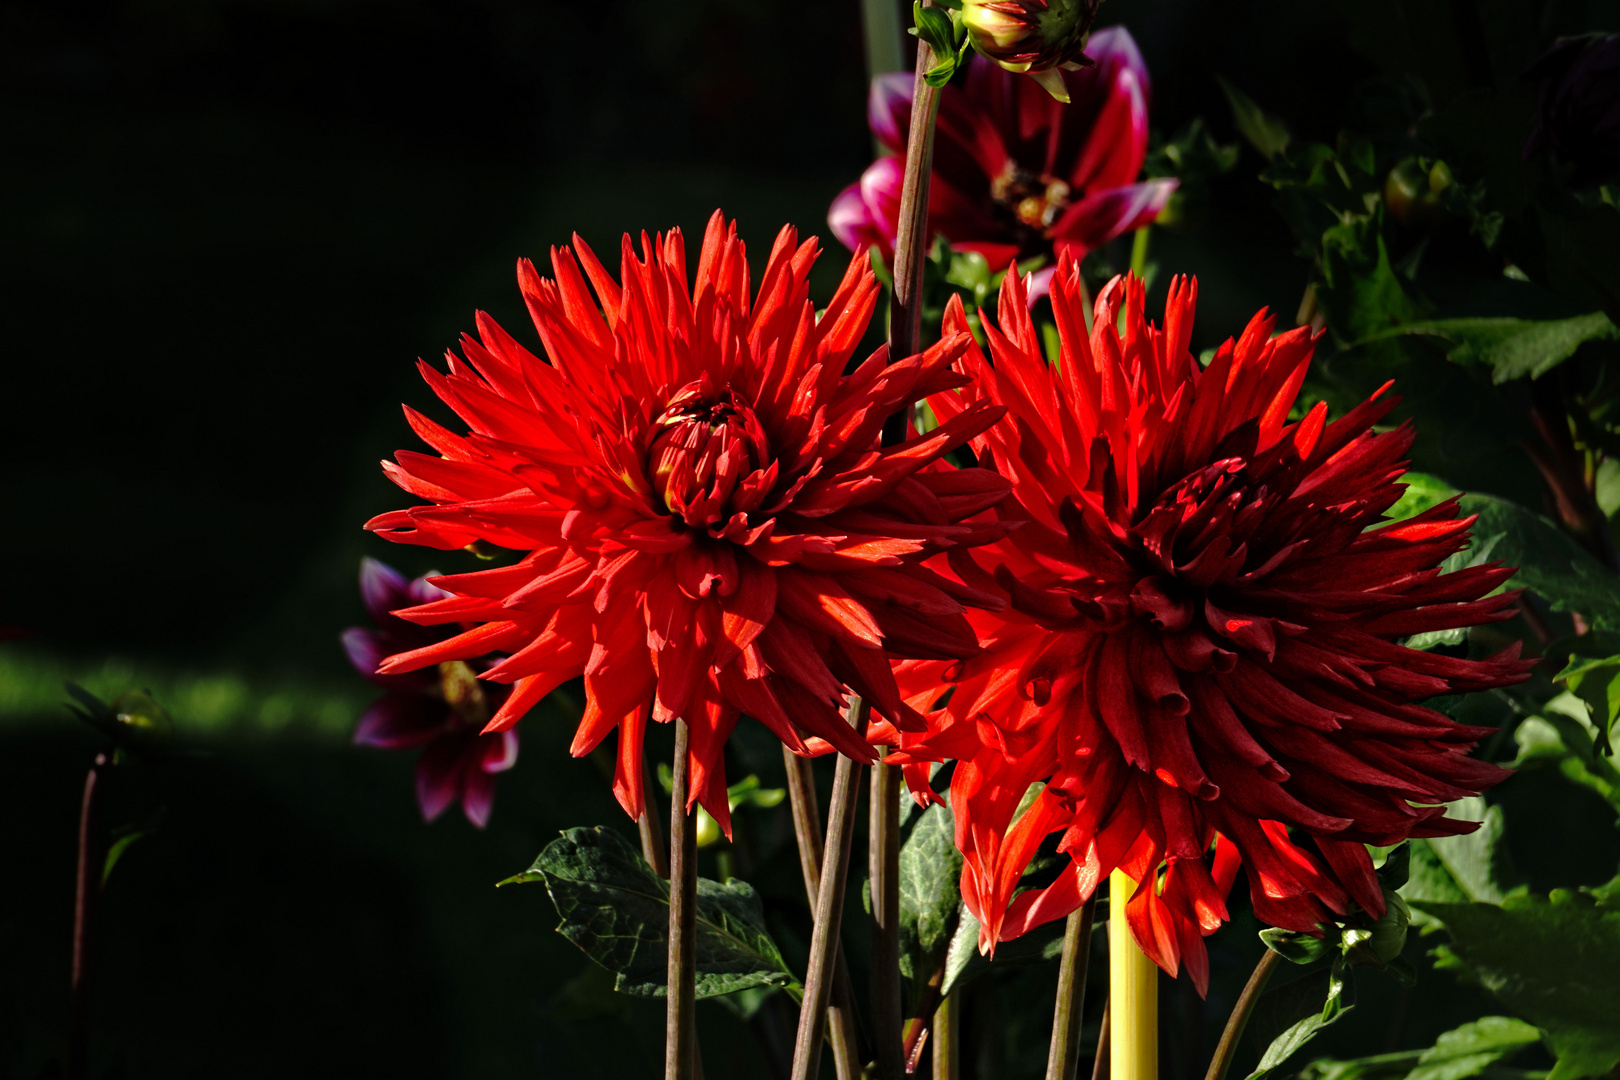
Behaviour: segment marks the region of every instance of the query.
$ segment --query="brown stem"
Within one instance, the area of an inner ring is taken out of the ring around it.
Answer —
[[[1090,899],[1068,917],[1062,949],[1052,1038],[1045,1080],[1076,1080],[1080,1051],[1080,1034],[1087,974],[1089,963],[1095,900]]]
[[[86,776],[81,803],[81,816],[78,834],[77,874],[75,891],[70,1000],[69,1046],[67,1080],[83,1080],[88,1074],[89,1011],[89,963],[94,902],[100,885],[95,866],[97,846],[94,842],[93,826],[94,796],[100,775],[107,762],[106,754],[98,754]]]
[[[961,1027],[961,993],[955,993],[946,997],[934,1013],[933,1030],[933,1080],[956,1080],[961,1074],[961,1047],[959,1035]]]
[[[637,822],[643,857],[661,877],[668,879],[670,873],[668,859],[668,847],[665,840],[661,818],[655,801],[643,798],[644,809]],[[646,782],[651,779],[649,770],[644,767],[644,792],[656,791],[656,785]]]
[[[1237,1046],[1262,992],[1282,958],[1280,954],[1268,949],[1251,975],[1227,1021],[1206,1075],[1206,1080],[1224,1080],[1231,1065]]]
[[[794,824],[807,898],[813,907],[818,899],[823,851],[821,825],[811,761],[795,754],[784,745],[783,750],[790,807]],[[840,940],[836,945],[834,979],[827,1014],[827,1030],[838,1080],[861,1080],[862,1064],[853,989]]]
[[[670,867],[670,897],[666,1013],[665,1080],[693,1080],[696,1074],[695,997],[695,962],[696,868],[695,823],[687,808],[689,779],[689,730],[684,720],[676,720],[671,806]]]
[[[924,75],[934,64],[931,48],[919,38],[917,46],[913,105],[907,139],[893,269],[894,287],[889,317],[889,362],[898,361],[919,351],[921,334],[923,268],[929,237],[927,222],[933,143],[941,89],[927,85]],[[910,426],[908,413],[903,410],[890,417],[883,430],[883,444],[891,445],[904,441]]]
[[[826,854],[831,858],[824,866],[819,880],[809,960],[795,1044],[792,1080],[811,1080],[818,1075],[821,1046],[826,1024],[826,1013],[832,987],[853,832],[862,765],[843,755],[838,755],[829,809]],[[849,718],[852,726],[864,734],[870,707],[857,697],[851,701]]]
[[[879,763],[873,767],[870,780],[869,824],[869,877],[871,889],[871,964],[870,985],[876,1080],[900,1080],[903,1070],[901,979],[899,968],[899,802],[902,771],[896,766]]]
[[[1108,1080],[1110,1073],[1111,1028],[1110,1015],[1110,1002],[1106,1000],[1100,1024],[1098,1040],[1092,1074],[1092,1080]]]
[[[907,1074],[914,1074],[920,1064],[923,1051],[929,1037],[929,1025],[938,1015],[937,1010],[945,971],[943,963],[934,971],[914,1006],[913,1014],[907,1022],[903,1035],[904,1058]]]

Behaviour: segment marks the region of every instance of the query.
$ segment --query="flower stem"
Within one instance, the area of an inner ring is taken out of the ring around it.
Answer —
[[[1130,270],[1134,276],[1145,281],[1149,256],[1152,225],[1145,225],[1135,231],[1132,248]]]
[[[1243,990],[1227,1022],[1206,1075],[1206,1080],[1224,1080],[1231,1065],[1237,1046],[1262,992],[1283,957],[1268,948]]]
[[[879,762],[871,771],[869,814],[869,878],[871,886],[871,976],[872,1030],[875,1047],[876,1080],[900,1080],[904,1070],[902,1035],[903,1021],[899,964],[899,808],[901,769]]]
[[[1158,968],[1141,950],[1130,931],[1126,916],[1126,905],[1138,884],[1127,875],[1117,870],[1111,875],[1109,933],[1111,1034],[1110,1065],[1111,1080],[1157,1080],[1158,1056],[1157,989]]]
[[[790,804],[807,896],[812,906],[817,902],[823,857],[821,827],[811,761],[795,754],[784,745],[783,750]],[[838,1080],[861,1080],[862,1069],[853,991],[840,939],[835,944],[834,975],[827,1015],[827,1030]]]
[[[826,854],[814,911],[814,924],[791,1073],[792,1080],[813,1080],[817,1077],[828,1002],[832,987],[853,832],[862,765],[840,754],[836,764],[825,849]],[[870,706],[858,698],[851,699],[849,717],[852,726],[864,733]]]
[[[1093,1065],[1091,1080],[1109,1080],[1109,1060],[1111,1052],[1111,999],[1106,999],[1100,1025],[1097,1045]]]
[[[1080,1051],[1080,1033],[1090,952],[1095,903],[1094,897],[1068,916],[1062,949],[1052,1038],[1045,1080],[1076,1080]]]
[[[923,76],[934,64],[930,46],[918,40],[913,106],[907,141],[895,252],[893,304],[890,315],[889,339],[891,363],[917,352],[921,333],[923,263],[930,238],[926,224],[934,135],[941,90],[927,84]]]
[[[900,5],[894,0],[862,0],[863,31],[868,77],[901,70],[904,64],[902,45],[904,38],[900,14]]]
[[[93,837],[94,797],[100,775],[107,762],[106,754],[98,754],[86,776],[81,803],[81,818],[79,828],[70,992],[69,1047],[66,1075],[69,1080],[84,1080],[88,1075],[89,1015],[89,962],[95,898],[99,890],[100,880],[95,863],[96,846]]]
[[[637,822],[643,857],[659,876],[668,879],[670,873],[667,846],[660,814],[654,801],[643,799],[643,811]],[[657,791],[656,785],[644,783],[644,790]]]
[[[696,870],[695,823],[687,808],[689,777],[689,730],[684,720],[676,720],[671,806],[670,849],[670,900],[667,978],[665,1080],[693,1080],[696,1074],[695,995],[695,956]]]
[[[959,1036],[961,1013],[961,996],[959,992],[948,995],[940,1004],[934,1013],[933,1028],[933,1080],[957,1080],[960,1075],[961,1046]]]
[[[912,1015],[905,1025],[903,1036],[903,1047],[906,1074],[912,1074],[917,1071],[930,1033],[930,1027],[938,1015],[938,1008],[945,969],[943,963],[936,969],[913,1004]]]

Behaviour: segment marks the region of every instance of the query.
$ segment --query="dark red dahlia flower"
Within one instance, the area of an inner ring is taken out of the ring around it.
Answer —
[[[481,829],[488,821],[492,806],[496,774],[510,768],[516,761],[518,746],[516,731],[482,732],[493,714],[506,701],[507,687],[479,682],[475,674],[489,667],[498,657],[486,656],[444,661],[435,667],[394,674],[380,674],[378,669],[389,655],[429,647],[466,628],[459,626],[425,628],[394,615],[397,610],[440,600],[447,595],[423,577],[410,581],[387,564],[368,558],[362,561],[360,580],[362,599],[375,624],[374,628],[351,627],[341,637],[350,660],[363,676],[389,691],[363,714],[353,738],[357,744],[388,749],[422,747],[416,771],[416,795],[424,817],[431,822],[452,803],[459,801],[468,820]]]
[[[929,236],[942,235],[957,249],[981,252],[995,267],[1016,258],[1066,251],[1078,256],[1155,219],[1176,187],[1172,179],[1137,182],[1148,150],[1149,77],[1136,43],[1122,26],[1096,32],[1088,50],[1095,63],[1078,71],[1062,72],[1072,103],[1060,104],[1038,85],[977,55],[969,60],[965,86],[949,85],[942,90],[929,195]],[[831,231],[851,250],[863,252],[875,244],[891,264],[898,222],[905,145],[912,107],[913,75],[896,73],[873,79],[868,118],[875,137],[896,156],[881,157],[834,201],[828,215]]]
[[[868,761],[873,749],[839,714],[846,691],[858,693],[895,727],[918,730],[923,719],[901,703],[889,657],[966,657],[978,648],[959,601],[977,595],[919,565],[944,549],[994,540],[1001,526],[957,524],[1004,498],[1007,483],[988,471],[937,468],[937,459],[992,424],[1002,410],[985,401],[932,432],[884,449],[878,439],[885,419],[920,397],[963,385],[951,367],[972,338],[954,333],[926,353],[889,362],[884,349],[845,373],[874,309],[877,287],[865,258],[853,258],[836,295],[818,315],[806,281],[818,247],[786,227],[779,235],[754,294],[742,242],[718,213],[710,221],[691,287],[681,233],[623,243],[621,285],[584,244],[552,252],[553,281],[520,262],[519,284],[551,362],[536,357],[484,315],[445,375],[422,364],[426,381],[471,430],[458,436],[408,409],[407,420],[439,456],[403,451],[383,468],[401,487],[433,504],[379,515],[367,527],[392,540],[450,549],[481,541],[524,553],[515,565],[433,579],[450,596],[401,613],[415,623],[476,622],[476,627],[443,642],[391,656],[380,669],[388,675],[497,650],[512,654],[482,674],[513,689],[488,729],[502,731],[564,680],[584,675],[586,708],[572,751],[584,755],[619,728],[616,795],[633,816],[643,807],[641,750],[646,721],[683,718],[690,727],[693,796],[723,825],[729,823],[722,746],[743,713],[759,721],[800,754],[832,748]]]
[[[1188,349],[1197,287],[1183,278],[1173,282],[1162,329],[1146,321],[1141,282],[1117,278],[1099,295],[1088,335],[1077,264],[1062,260],[1051,291],[1063,350],[1055,368],[1045,361],[1016,274],[1006,275],[999,328],[985,322],[993,364],[975,346],[962,359],[970,385],[929,399],[942,420],[993,401],[1011,411],[972,444],[1014,487],[996,515],[1022,524],[994,547],[948,557],[965,584],[1006,590],[1009,612],[974,615],[987,651],[946,673],[957,686],[928,739],[902,738],[926,752],[951,742],[963,755],[951,783],[967,901],[984,926],[984,947],[1071,912],[1117,867],[1141,884],[1129,904],[1132,931],[1146,953],[1172,974],[1184,960],[1201,991],[1208,978],[1202,938],[1225,919],[1225,895],[1241,860],[1261,920],[1304,932],[1356,905],[1379,916],[1385,904],[1365,845],[1471,831],[1475,825],[1446,818],[1443,803],[1484,790],[1506,773],[1466,753],[1489,729],[1461,726],[1419,702],[1434,695],[1499,686],[1526,677],[1516,647],[1482,662],[1404,647],[1406,635],[1509,618],[1515,594],[1493,593],[1512,573],[1494,564],[1442,574],[1441,561],[1467,544],[1469,524],[1453,500],[1409,520],[1380,524],[1399,496],[1410,430],[1373,431],[1395,400],[1377,396],[1330,424],[1323,404],[1290,421],[1315,341],[1305,328],[1272,337],[1273,320],[1262,313],[1203,368]],[[1053,886],[1012,896],[1035,848],[1055,832],[1073,864]],[[910,672],[920,702],[945,664]],[[946,312],[947,335],[965,325],[959,303]]]

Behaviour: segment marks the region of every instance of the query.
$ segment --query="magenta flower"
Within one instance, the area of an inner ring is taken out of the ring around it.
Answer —
[[[489,821],[496,774],[508,769],[516,762],[518,742],[515,730],[480,734],[511,688],[476,678],[499,658],[495,654],[472,661],[450,661],[405,674],[381,675],[376,668],[390,655],[430,645],[464,631],[461,625],[419,626],[398,617],[392,612],[448,597],[425,576],[409,581],[394,568],[368,557],[362,561],[360,579],[362,598],[376,628],[351,627],[343,632],[342,641],[351,663],[369,680],[389,691],[363,714],[355,732],[355,744],[390,749],[422,747],[416,770],[416,795],[425,820],[434,820],[452,803],[459,801],[468,820],[480,829]]]
[[[1148,148],[1149,75],[1135,41],[1122,26],[1095,32],[1086,51],[1093,64],[1061,73],[1072,101],[1066,105],[1054,100],[1040,85],[975,54],[968,63],[965,85],[948,85],[942,92],[929,197],[929,236],[942,234],[956,249],[980,252],[998,270],[1015,258],[1071,252],[1077,258],[1128,231],[1154,221],[1176,186],[1172,178],[1137,182]],[[876,245],[891,264],[898,222],[904,148],[912,108],[913,75],[891,74],[873,79],[868,118],[875,137],[897,156],[882,156],[834,200],[828,215],[831,232],[853,251]]]

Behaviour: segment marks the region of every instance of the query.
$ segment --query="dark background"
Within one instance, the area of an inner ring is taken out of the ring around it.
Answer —
[[[339,629],[360,618],[353,577],[363,553],[416,572],[468,558],[393,548],[359,530],[370,514],[405,503],[375,462],[412,441],[397,408],[429,401],[412,363],[452,345],[480,307],[529,340],[511,269],[578,232],[606,256],[625,230],[700,229],[716,205],[737,219],[758,256],[784,221],[823,234],[827,202],[870,161],[858,5],[715,0],[566,4],[545,0],[44,0],[0,3],[0,331],[4,345],[0,621],[32,634],[9,649],[8,676],[103,671],[110,655],[143,672],[225,672],[255,685],[300,679],[359,707],[368,694],[336,648]],[[563,699],[525,722],[522,761],[502,782],[492,828],[479,834],[454,814],[424,828],[410,799],[409,758],[350,749],[319,724],[272,734],[247,723],[187,740],[170,757],[117,779],[108,813],[136,821],[163,805],[164,825],[133,849],[108,890],[99,964],[97,1073],[124,1076],[653,1076],[661,1008],[623,999],[559,936],[539,888],[491,890],[563,826],[623,822],[594,764],[566,758],[571,703]],[[80,782],[96,742],[41,699],[55,684],[8,688],[0,733],[0,1075],[38,1077],[63,1046],[73,846]],[[1225,73],[1305,137],[1330,141],[1374,68],[1331,3],[1109,0],[1101,23],[1129,25],[1154,74],[1154,128],[1168,132],[1203,114],[1224,143],[1236,137],[1213,74]],[[1155,257],[1170,271],[1200,275],[1199,349],[1238,331],[1259,306],[1291,319],[1308,276],[1246,150],[1199,230],[1156,238]],[[765,1075],[750,1031],[708,1004],[702,1010],[712,1075]],[[757,886],[790,902],[799,886],[777,815],[753,818]],[[1036,1032],[1023,1041],[1043,1046],[1050,1000],[981,1007],[979,1023]],[[1581,793],[1527,779],[1521,799],[1553,817],[1590,812]],[[1527,57],[1588,16],[1556,6]],[[848,255],[832,240],[820,269],[825,297]],[[767,748],[738,751],[768,782],[780,772]]]

